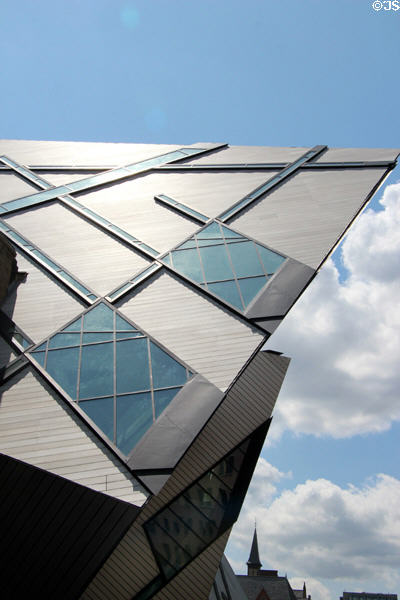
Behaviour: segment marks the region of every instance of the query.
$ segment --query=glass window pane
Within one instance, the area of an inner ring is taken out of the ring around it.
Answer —
[[[113,331],[114,328],[113,323],[113,311],[109,307],[102,303],[100,303],[84,315],[84,322],[83,327],[84,331]]]
[[[222,225],[221,227],[225,238],[226,239],[233,238],[246,239],[248,238],[245,238],[241,235],[240,234],[233,231],[227,227]]]
[[[200,264],[198,253],[196,249],[189,249],[181,251],[174,251],[171,253],[173,258],[173,265],[178,271],[197,282],[203,282],[204,280]]]
[[[80,376],[80,383],[79,398],[88,398],[98,396],[113,395],[113,359],[114,355],[113,350],[113,343],[100,344],[82,347],[82,352]]]
[[[38,351],[36,351],[32,353],[32,354],[36,361],[43,367],[44,367],[45,357],[45,352],[43,351],[36,352]]]
[[[113,337],[113,333],[111,332],[97,332],[95,333],[83,333],[82,340],[84,344],[93,342],[112,341]]]
[[[117,394],[150,389],[150,383],[148,357],[147,338],[140,338],[136,339],[118,341],[116,345],[117,349],[116,359],[117,365],[117,371],[116,375],[117,379]]]
[[[34,352],[41,351],[45,351],[46,349],[47,341],[43,343],[34,350]]]
[[[211,224],[207,226],[197,234],[197,238],[201,239],[208,238],[222,238],[222,236],[220,228],[218,223],[216,222],[212,222]]]
[[[183,385],[187,379],[186,368],[179,363],[165,352],[158,346],[152,342],[150,342],[152,368],[153,384],[154,388],[168,387],[173,386]]]
[[[50,338],[49,343],[49,348],[57,348],[75,346],[80,345],[80,333],[59,333]]]
[[[230,497],[231,493],[231,489],[226,485],[218,478],[212,472],[208,472],[199,480],[199,484],[214,498],[223,506],[226,507]]]
[[[75,331],[80,332],[81,330],[81,317],[78,318],[80,319],[78,319],[63,329],[64,332]]]
[[[185,492],[184,496],[201,511],[204,515],[213,525],[217,529],[218,529],[222,521],[224,514],[224,508],[216,502],[204,489],[197,485],[194,485]]]
[[[155,414],[156,420],[158,417],[164,410],[179,391],[182,388],[173,388],[173,389],[154,391]]]
[[[86,413],[92,420],[105,434],[111,441],[114,441],[114,401],[112,397],[107,398],[102,398],[94,400],[87,400],[79,403],[80,408],[86,412]]]
[[[142,393],[125,396],[117,396],[117,447],[127,456],[147,430],[153,425],[153,416],[151,398],[150,392]]]
[[[195,557],[204,549],[206,544],[182,521],[169,509],[165,509],[156,519],[160,524],[169,534],[191,557]]]
[[[226,279],[233,279],[234,277],[227,255],[225,246],[219,246],[201,247],[200,252],[205,273],[206,281],[216,281]]]
[[[119,331],[135,331],[136,329],[128,322],[124,319],[117,313],[116,314],[116,330]]]
[[[282,256],[264,247],[257,243],[257,247],[261,257],[265,269],[268,274],[274,273],[286,259]]]
[[[77,378],[78,372],[79,352],[79,348],[67,348],[69,349],[52,350],[48,352],[46,369],[49,373],[56,381],[69,395],[72,399],[76,399]]]
[[[213,283],[208,284],[209,290],[214,293],[222,299],[225,300],[234,306],[239,310],[242,311],[243,309],[242,303],[240,297],[235,281],[229,281],[225,282]]]
[[[171,266],[171,258],[169,253],[164,257],[163,256],[162,261],[166,264],[170,266]]]
[[[263,275],[264,273],[262,266],[258,257],[254,243],[250,241],[240,242],[229,245],[229,252],[231,256],[233,266],[237,277],[248,277],[252,276]]]
[[[137,331],[133,331],[129,332],[128,331],[126,332],[117,332],[116,335],[116,339],[122,339],[139,337],[143,337],[143,335],[141,332]]]
[[[159,526],[157,522],[153,521],[149,526],[148,529],[152,542],[158,555],[160,555],[177,570],[181,569],[186,563],[190,561],[190,555],[186,553],[186,551],[179,547],[175,541],[163,528]]]
[[[179,496],[171,505],[171,509],[187,523],[195,532],[202,539],[207,543],[216,538],[218,533],[217,527],[215,523],[209,520],[183,496]]]
[[[196,248],[196,243],[194,239],[193,238],[189,240],[178,246],[179,249]]]
[[[246,308],[256,295],[264,286],[267,282],[268,279],[264,276],[263,277],[259,277],[243,279],[238,280],[238,281]]]
[[[224,243],[222,239],[198,239],[198,245],[199,247],[206,246],[216,246],[214,245],[220,246],[224,246]]]

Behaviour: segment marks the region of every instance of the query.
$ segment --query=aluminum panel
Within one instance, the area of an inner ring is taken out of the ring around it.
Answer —
[[[58,172],[39,170],[33,171],[37,176],[41,177],[51,184],[55,186],[59,186],[83,179],[86,177],[90,177],[99,173],[99,171],[73,171],[73,170],[62,172]]]
[[[317,268],[340,237],[345,229],[363,206],[371,190],[385,173],[384,169],[346,169],[301,171],[229,222],[232,226],[273,248],[313,268]]]
[[[240,200],[257,187],[275,175],[278,171],[270,171],[258,172],[254,171],[244,172],[233,171],[221,172],[167,172],[148,176],[148,182],[152,190],[160,190],[155,193],[163,193],[210,217],[214,217],[226,210]],[[213,155],[209,155],[209,160],[212,160]]]
[[[128,181],[108,186],[101,189],[83,194],[78,197],[79,202],[122,228],[126,231],[160,252],[168,250],[199,228],[191,219],[179,215],[175,212],[158,203],[154,199],[155,195],[162,192],[164,184],[169,173],[155,173],[137,177]]]
[[[141,506],[148,495],[129,472],[96,437],[66,403],[29,368],[9,380],[1,389],[0,426],[0,452],[21,460],[101,492]]]
[[[316,162],[352,162],[375,161],[394,161],[400,152],[400,149],[374,148],[329,148],[326,152],[316,159]]]
[[[189,164],[226,164],[249,163],[291,163],[299,158],[311,148],[307,147],[273,147],[251,146],[229,146],[229,147],[212,153],[206,156],[191,160]]]
[[[11,215],[7,218],[8,222],[50,256],[100,295],[104,295],[140,270],[151,263],[137,253],[105,233],[98,228],[59,203],[55,203]]]
[[[35,186],[31,185],[15,174],[11,172],[4,172],[0,171],[0,203],[6,202],[6,201],[35,193],[39,189]]]
[[[72,166],[118,166],[139,161],[178,149],[183,145],[130,144],[126,143],[105,143],[83,142],[48,141],[16,140],[0,140],[0,155],[7,155],[14,160],[25,165]]]
[[[225,389],[264,338],[256,329],[217,304],[174,276],[163,271],[124,299],[118,305],[122,312],[188,364],[220,389]]]
[[[37,267],[21,253],[17,253],[17,260],[18,270],[27,272],[26,281],[21,282],[13,292],[9,294],[2,307],[3,311],[25,332],[37,343],[42,339],[60,327],[70,319],[81,312],[87,306],[82,302],[78,301],[71,293],[67,291],[49,275]]]

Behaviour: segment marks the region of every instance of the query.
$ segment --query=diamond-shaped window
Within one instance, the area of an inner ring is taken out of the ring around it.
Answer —
[[[105,434],[125,455],[129,453],[186,382],[193,374],[189,369],[105,303],[99,303],[32,351],[34,357],[49,374]]]
[[[215,221],[194,234],[191,238],[163,257],[163,261],[174,268],[183,275],[204,287],[226,302],[243,312],[276,271],[287,258],[254,241],[249,239],[221,224]]]

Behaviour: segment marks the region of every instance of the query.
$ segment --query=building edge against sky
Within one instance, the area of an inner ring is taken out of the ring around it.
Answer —
[[[208,598],[231,527],[238,515],[268,428],[272,411],[289,362],[285,356],[261,348],[317,272],[340,238],[395,164],[398,150],[358,149],[243,147],[204,143],[184,146],[17,141],[0,142],[0,219],[5,261],[13,259],[10,243],[16,251],[17,267],[3,272],[8,288],[1,312],[1,351],[3,375],[0,409],[1,486],[4,492],[0,513],[5,533],[2,539],[7,591],[13,598],[37,589],[43,597],[74,598]]]

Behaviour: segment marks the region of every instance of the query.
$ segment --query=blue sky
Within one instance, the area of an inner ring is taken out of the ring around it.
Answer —
[[[0,22],[1,74],[1,138],[191,144],[200,140],[245,145],[398,147],[400,126],[398,63],[400,58],[400,10],[374,10],[369,0],[238,1],[234,0],[151,0],[132,2],[109,0],[3,1]],[[323,436],[289,427],[283,409],[276,422],[287,423],[262,455],[277,470],[269,471],[276,487],[265,496],[271,502],[284,498],[282,492],[302,493],[301,484],[323,478],[343,491],[350,483],[365,495],[378,493],[378,485],[369,483],[380,473],[399,480],[399,425],[388,408],[387,419],[377,432],[370,424],[360,436],[351,427],[346,438],[336,437],[326,426]],[[351,586],[376,591],[398,592],[399,582],[389,567],[384,579],[368,573],[362,555],[357,555],[358,567],[350,574],[337,568],[327,560],[321,568],[308,569],[311,558],[297,563],[292,554],[285,565],[285,553],[279,554],[262,544],[264,565],[310,581],[314,600],[333,598]],[[235,567],[247,559],[249,544],[238,535],[238,543],[229,550]],[[333,258],[341,273],[341,285],[346,286],[349,269],[342,268],[340,249]],[[354,243],[349,242],[349,265],[356,269]],[[374,210],[390,210],[379,204],[381,189],[372,203]],[[398,167],[386,182],[394,184],[400,180]],[[297,359],[289,346],[277,348]]]

